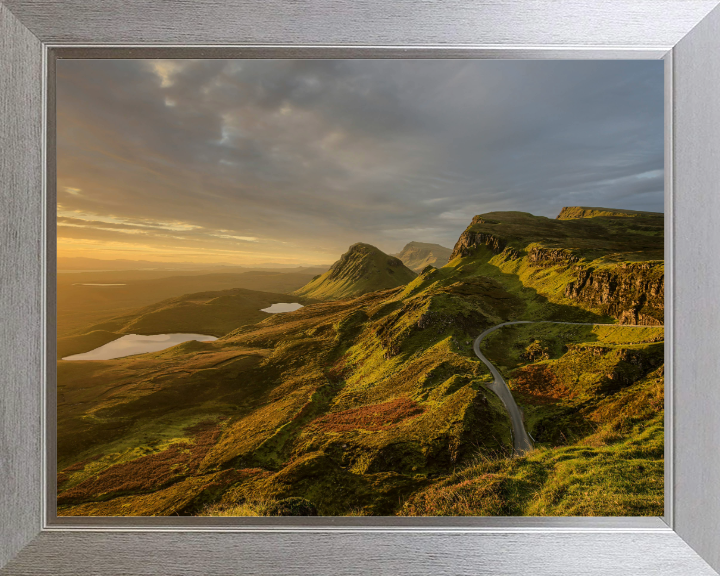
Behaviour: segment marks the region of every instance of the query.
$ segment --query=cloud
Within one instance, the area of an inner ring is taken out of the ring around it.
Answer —
[[[563,205],[601,205],[663,212],[663,62],[641,61],[339,60],[335,61],[249,60],[62,60],[58,62],[58,200],[66,216],[86,223],[61,222],[66,231],[120,235],[142,235],[145,248],[152,250],[145,237],[174,234],[201,251],[214,242],[228,243],[216,250],[238,250],[238,261],[254,246],[267,258],[295,258],[299,261],[331,261],[351,243],[365,240],[393,253],[411,239],[452,245],[474,214],[495,210],[521,210],[554,217]]]

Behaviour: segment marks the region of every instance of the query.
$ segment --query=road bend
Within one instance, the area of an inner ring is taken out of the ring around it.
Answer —
[[[610,326],[628,328],[645,328],[649,326],[593,323],[559,322],[554,321],[511,321],[496,325],[486,330],[475,339],[473,347],[475,354],[489,369],[494,379],[488,386],[500,399],[510,415],[513,437],[513,447],[515,456],[521,456],[533,449],[533,442],[524,427],[523,416],[505,380],[497,369],[484,355],[480,350],[480,345],[484,338],[493,332],[506,326],[521,324],[536,324],[545,323],[569,325]]]

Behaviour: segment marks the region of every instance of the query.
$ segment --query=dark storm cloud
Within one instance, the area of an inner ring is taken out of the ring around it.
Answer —
[[[170,229],[177,238],[229,252],[249,237],[266,255],[295,252],[307,259],[330,261],[351,242],[363,240],[393,252],[412,239],[452,245],[474,214],[496,210],[519,210],[554,217],[563,205],[586,205],[663,211],[663,70],[661,62],[451,61],[62,61],[58,63],[58,194],[62,217],[84,219],[85,224],[63,222],[76,239],[84,229],[101,228],[103,240],[114,234],[126,244],[133,233],[150,247]]]

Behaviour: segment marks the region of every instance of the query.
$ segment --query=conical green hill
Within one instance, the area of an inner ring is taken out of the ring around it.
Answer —
[[[409,283],[416,277],[415,273],[404,265],[400,259],[386,254],[374,246],[363,243],[356,243],[350,247],[328,271],[314,279],[294,294],[322,300],[333,300],[358,296],[371,292],[393,288]]]

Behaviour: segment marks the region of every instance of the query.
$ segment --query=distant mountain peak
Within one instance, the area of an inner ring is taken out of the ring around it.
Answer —
[[[420,272],[429,265],[436,267],[441,267],[447,263],[452,252],[450,248],[444,247],[438,244],[410,241],[403,249],[400,253],[393,255],[400,259],[407,267],[416,272]]]

